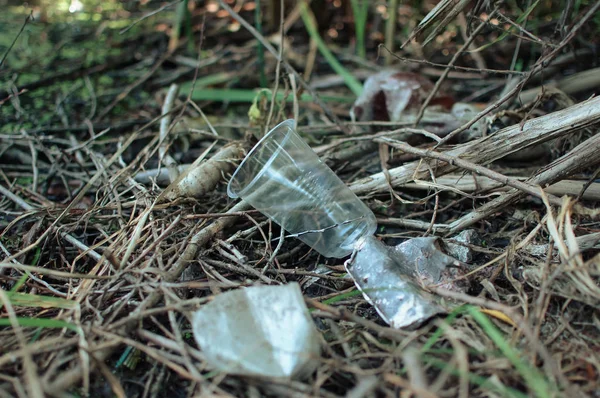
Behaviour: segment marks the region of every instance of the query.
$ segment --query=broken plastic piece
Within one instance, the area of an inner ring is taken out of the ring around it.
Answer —
[[[448,254],[462,262],[467,263],[473,262],[474,252],[468,245],[480,245],[481,239],[477,231],[472,229],[463,231],[454,237],[444,241],[448,251]]]
[[[452,281],[463,274],[464,268],[461,263],[440,251],[436,245],[437,238],[414,238],[394,247],[387,246],[372,236],[358,242],[356,254],[345,263],[346,268],[367,301],[372,304],[386,323],[395,328],[415,327],[437,314],[446,312],[450,305],[441,298],[425,291],[420,286],[440,284],[445,288],[455,290],[464,290],[464,284]]]
[[[310,373],[317,367],[320,356],[320,341],[316,328],[305,304],[298,283],[292,283],[281,286],[257,286],[235,290],[217,295],[213,300],[194,313],[192,324],[194,336],[209,363],[220,371],[232,374],[280,378],[301,377]]]
[[[375,217],[368,207],[357,197],[296,133],[293,120],[287,120],[274,128],[258,142],[242,162],[234,174],[228,186],[228,195],[233,198],[240,197],[321,254],[327,257],[342,258],[352,253],[354,244],[360,237],[371,235],[375,232],[377,226]]]
[[[462,277],[467,272],[467,267],[462,263],[456,259],[444,253],[439,246],[439,238],[435,237],[422,237],[410,239],[394,247],[389,247],[391,255],[399,266],[403,269],[404,274],[412,276],[418,284],[424,286],[435,285],[448,290],[459,291],[465,291],[467,287],[467,283]]]
[[[356,100],[350,112],[351,120],[364,121],[387,121],[409,123],[414,122],[421,107],[434,87],[433,83],[423,76],[416,73],[404,72],[393,70],[384,70],[368,77],[364,84],[362,93]],[[435,96],[430,100],[417,126],[439,136],[443,136],[471,121],[481,110],[474,104],[461,103],[455,102],[453,98],[439,90]],[[486,127],[486,121],[482,118],[457,136],[459,142],[469,141],[484,134]]]
[[[356,100],[350,114],[353,119],[360,121],[400,121],[401,117],[408,112],[417,112],[434,86],[427,78],[415,73],[386,70],[370,76],[365,82],[363,92]],[[437,95],[430,101],[430,105],[439,105],[449,110],[455,101],[450,97],[443,95]]]

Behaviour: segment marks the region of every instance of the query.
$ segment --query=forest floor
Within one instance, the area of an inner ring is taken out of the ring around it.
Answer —
[[[600,3],[589,0],[529,1],[523,9],[514,1],[442,1],[434,13],[435,2],[315,0],[311,3],[282,1],[34,1],[31,6],[0,0],[0,243],[0,397],[83,396],[103,397],[274,396],[551,397],[600,396],[600,133],[600,41]],[[418,287],[448,304],[450,309],[409,328],[391,328],[349,278],[342,259],[324,257],[293,236],[280,241],[281,228],[255,209],[227,195],[227,184],[241,159],[268,130],[290,117],[296,120],[298,133],[372,211],[377,219],[376,238],[391,246],[419,237],[437,237],[442,251],[461,246],[462,289],[446,289],[443,283]],[[217,370],[193,337],[192,314],[226,292],[255,285],[281,285],[298,282],[323,346],[312,373],[293,379],[236,375]],[[177,178],[188,169],[197,172],[193,186],[179,186]],[[366,79],[380,77],[378,84],[362,87]]]

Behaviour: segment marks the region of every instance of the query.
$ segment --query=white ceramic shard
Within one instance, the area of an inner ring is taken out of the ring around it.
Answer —
[[[192,323],[194,337],[210,364],[220,371],[232,374],[280,378],[300,377],[315,370],[320,354],[320,343],[318,333],[306,306],[298,284],[292,283],[287,285],[275,286],[257,286],[235,290],[217,295],[213,300],[194,313]]]

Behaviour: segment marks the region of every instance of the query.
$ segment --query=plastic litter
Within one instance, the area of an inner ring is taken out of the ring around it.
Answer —
[[[426,78],[418,74],[393,70],[385,70],[374,74],[367,78],[364,84],[362,93],[356,100],[350,112],[352,118],[361,121],[377,120],[386,121],[398,121],[408,113],[419,111],[421,105],[433,89],[433,83]],[[429,104],[438,105],[449,110],[455,101],[450,97],[442,94],[435,97]]]
[[[464,280],[453,281],[465,273],[463,264],[442,252],[438,246],[438,238],[414,238],[394,247],[384,245],[373,236],[376,229],[376,219],[370,210],[337,176],[296,133],[294,120],[288,120],[275,127],[251,150],[235,172],[228,186],[229,197],[240,197],[292,234],[326,257],[341,258],[353,254],[344,264],[356,285],[385,321],[395,328],[409,327],[421,323],[433,315],[446,311],[448,306],[438,297],[426,292],[422,287],[434,284],[454,290],[464,290]]]
[[[402,272],[402,268],[390,254],[390,248],[373,237],[368,237],[360,245],[355,257],[345,263],[347,270],[354,280],[356,285],[369,303],[373,305],[384,321],[394,328],[400,328],[416,326],[432,316],[446,311],[434,296],[426,292],[411,281],[410,276]]]
[[[296,133],[293,120],[287,120],[274,128],[258,142],[242,162],[233,175],[228,187],[228,195],[233,198],[240,197],[321,254],[327,257],[342,258],[352,253],[354,244],[360,237],[371,235],[375,232],[377,226],[375,217],[365,204],[357,197]]]
[[[462,279],[452,281],[464,274],[465,268],[459,261],[443,253],[437,246],[437,238],[414,238],[395,246],[387,246],[372,236],[363,239],[358,245],[355,255],[345,263],[346,268],[367,301],[371,303],[385,322],[396,328],[415,327],[432,316],[446,311],[452,306],[440,298],[425,291],[419,286],[439,285],[449,290],[463,291],[466,287]]]
[[[481,241],[481,238],[476,230],[470,229],[463,231],[451,239],[445,240],[445,243],[448,250],[448,254],[462,262],[467,263],[473,262],[474,252],[468,245],[480,245]]]
[[[194,313],[192,323],[194,337],[210,364],[220,371],[231,374],[280,378],[300,378],[312,372],[319,363],[320,353],[320,340],[315,326],[303,299],[298,283],[291,283],[286,285],[276,286],[255,286],[231,291],[217,295],[213,300]]]
[[[356,100],[350,111],[351,120],[364,121],[376,121],[411,122],[416,121],[416,117],[422,105],[434,87],[433,83],[428,79],[420,74],[395,70],[384,70],[370,76],[365,80],[362,93]],[[419,127],[425,127],[427,131],[442,136],[470,121],[480,110],[476,105],[456,102],[451,96],[439,90],[430,102],[418,124]],[[483,135],[486,124],[485,120],[480,120],[464,131],[457,137],[459,141],[464,142]]]

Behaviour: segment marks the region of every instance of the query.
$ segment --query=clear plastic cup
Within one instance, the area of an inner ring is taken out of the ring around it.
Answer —
[[[352,253],[354,244],[360,237],[374,234],[377,225],[375,217],[368,207],[355,195],[300,137],[294,130],[295,120],[288,120],[276,126],[255,145],[234,173],[228,187],[228,195],[233,198],[240,197],[321,254],[327,257],[342,258]]]

